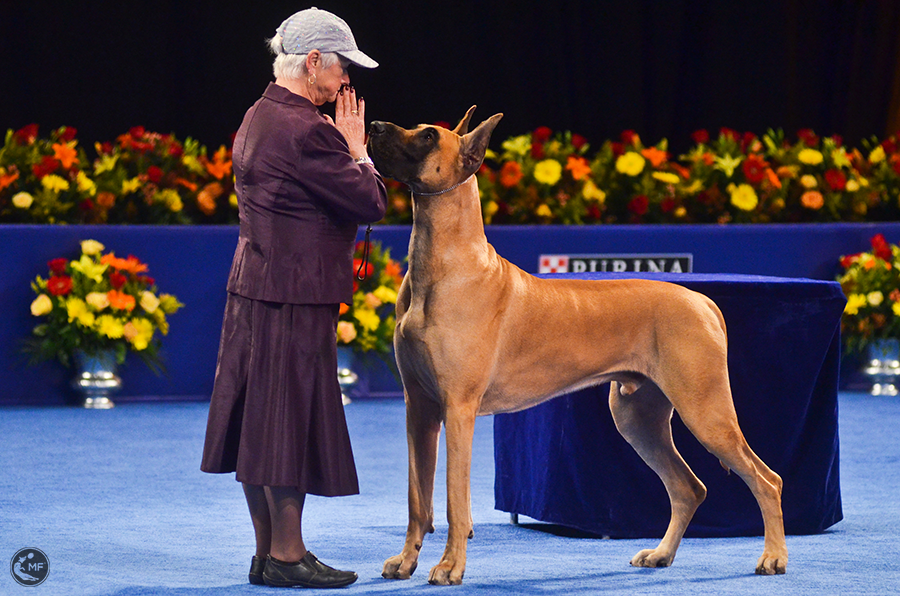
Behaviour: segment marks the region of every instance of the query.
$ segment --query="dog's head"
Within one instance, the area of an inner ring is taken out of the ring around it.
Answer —
[[[497,114],[486,120],[469,133],[467,128],[476,106],[472,106],[454,130],[432,125],[420,125],[412,129],[404,129],[391,123],[376,121],[370,125],[368,147],[376,168],[381,174],[409,185],[413,192],[432,193],[447,189],[467,178],[480,168],[492,133],[503,114]]]

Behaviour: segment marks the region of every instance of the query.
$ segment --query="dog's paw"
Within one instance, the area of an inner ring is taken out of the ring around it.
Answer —
[[[674,559],[674,554],[658,549],[647,549],[639,552],[634,556],[630,562],[631,566],[638,567],[647,567],[652,568],[663,567],[667,567],[671,565]]]
[[[759,575],[768,575],[785,574],[788,558],[786,552],[782,554],[777,555],[766,552],[764,552],[757,562],[755,573]]]
[[[465,569],[464,565],[461,566],[442,560],[439,564],[432,568],[429,575],[429,583],[433,585],[461,585]]]
[[[401,554],[387,559],[384,564],[382,573],[382,577],[386,579],[409,579],[417,568],[417,559],[407,559]]]

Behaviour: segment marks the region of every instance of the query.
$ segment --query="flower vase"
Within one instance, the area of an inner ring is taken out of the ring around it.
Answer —
[[[109,350],[91,354],[80,351],[76,352],[75,359],[77,373],[72,382],[72,387],[80,393],[82,400],[81,404],[84,408],[93,409],[110,409],[115,405],[109,396],[121,388],[121,379],[116,373],[117,364],[114,351]]]
[[[885,395],[894,396],[898,395],[897,381],[900,376],[900,339],[892,338],[872,340],[867,349],[867,363],[862,370],[872,383],[869,393],[873,395]]]
[[[353,370],[355,363],[355,357],[351,348],[347,347],[337,347],[337,363],[338,361],[337,371],[338,381],[341,389],[342,401],[344,405],[351,403],[351,399],[348,397],[348,393],[355,387],[358,381],[359,377]]]

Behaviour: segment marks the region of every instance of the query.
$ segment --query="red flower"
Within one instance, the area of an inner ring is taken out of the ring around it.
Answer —
[[[798,138],[806,145],[809,147],[814,147],[819,144],[819,139],[817,135],[810,129],[800,129],[797,134]]]
[[[661,201],[660,206],[662,213],[669,213],[673,211],[676,207],[676,201],[671,197],[666,197]]]
[[[739,136],[740,136],[738,132],[732,129],[726,127],[722,127],[720,130],[720,136],[725,137],[723,138],[734,140],[738,140]]]
[[[374,267],[371,262],[367,262],[365,267],[361,273],[362,277],[368,277],[374,273]],[[362,264],[362,259],[354,259],[353,264],[353,269],[355,273],[359,271]]]
[[[840,135],[836,134],[832,136],[832,139],[836,147],[840,148],[843,144],[843,137]]]
[[[39,164],[32,166],[33,173],[36,178],[40,179],[57,170],[61,165],[59,161],[53,157],[49,156],[44,156]]]
[[[127,277],[117,271],[115,271],[110,274],[110,283],[114,289],[120,289],[127,281]]]
[[[756,154],[751,154],[742,164],[742,169],[747,180],[751,184],[760,184],[766,177],[766,168],[768,167],[768,163],[760,156]]]
[[[622,143],[614,142],[610,142],[611,148],[614,157],[618,157],[624,154],[625,148]]]
[[[890,155],[897,152],[897,148],[896,142],[892,138],[888,138],[881,142],[881,145],[885,152]]]
[[[543,159],[545,155],[544,151],[544,147],[543,143],[533,142],[531,146],[531,155],[534,159],[539,160]]]
[[[138,281],[144,284],[148,287],[153,286],[155,283],[155,279],[151,277],[142,275],[138,275],[137,278]]]
[[[77,129],[69,126],[64,126],[59,135],[59,140],[66,143],[71,141],[76,138],[77,133]]]
[[[832,190],[841,191],[845,189],[847,180],[845,174],[839,170],[835,169],[829,169],[824,173],[824,177],[827,183],[831,188]]]
[[[14,139],[19,144],[32,144],[37,139],[39,126],[37,124],[33,123],[20,129],[14,133]]]
[[[183,154],[183,147],[178,143],[173,143],[169,148],[168,152],[169,156],[180,158]]]
[[[73,285],[71,277],[64,275],[57,275],[49,278],[47,283],[48,291],[55,296],[59,296],[67,294],[71,291]]]
[[[138,140],[142,138],[145,134],[145,128],[142,126],[133,127],[129,130],[129,134],[133,139]]]
[[[587,139],[583,136],[579,134],[573,134],[571,140],[573,147],[577,150],[579,150],[587,144]]]
[[[601,212],[599,207],[595,204],[591,204],[587,210],[587,214],[591,219],[598,220],[601,218]]]
[[[890,246],[882,234],[877,234],[872,237],[871,242],[875,256],[889,262],[893,259],[893,254]]]
[[[691,136],[694,142],[700,144],[704,144],[708,143],[709,139],[709,132],[705,129],[700,129],[693,132]]]
[[[451,129],[453,128],[450,123],[449,123],[445,121],[437,121],[432,124],[435,126],[441,127],[447,129]]]
[[[634,144],[637,139],[637,135],[634,130],[628,129],[622,132],[620,136],[621,142],[626,145]]]
[[[112,153],[113,149],[113,146],[109,141],[101,143],[98,149],[100,153],[108,155]]]
[[[636,215],[641,216],[646,214],[649,208],[649,200],[647,196],[643,195],[637,195],[631,199],[627,206],[628,210]]]
[[[56,275],[61,275],[65,273],[66,267],[68,263],[67,259],[63,258],[56,258],[48,262],[48,266],[51,272]]]
[[[753,142],[757,138],[755,134],[751,132],[745,132],[741,140],[741,150],[746,153],[748,148]]]
[[[532,134],[532,138],[533,142],[542,143],[546,142],[551,138],[552,134],[552,130],[548,127],[544,126],[540,126],[534,130]]]
[[[83,211],[91,211],[94,207],[94,205],[92,201],[88,199],[86,199],[79,203],[79,208]]]
[[[161,181],[163,174],[162,169],[157,166],[153,165],[148,168],[147,172],[147,176],[150,182],[157,184]]]

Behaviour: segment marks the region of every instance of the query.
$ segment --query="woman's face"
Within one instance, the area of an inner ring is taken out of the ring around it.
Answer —
[[[327,68],[320,68],[317,74],[314,89],[316,97],[314,102],[317,106],[335,101],[339,92],[344,85],[349,85],[350,80],[347,68],[349,63],[341,58],[338,62]]]

